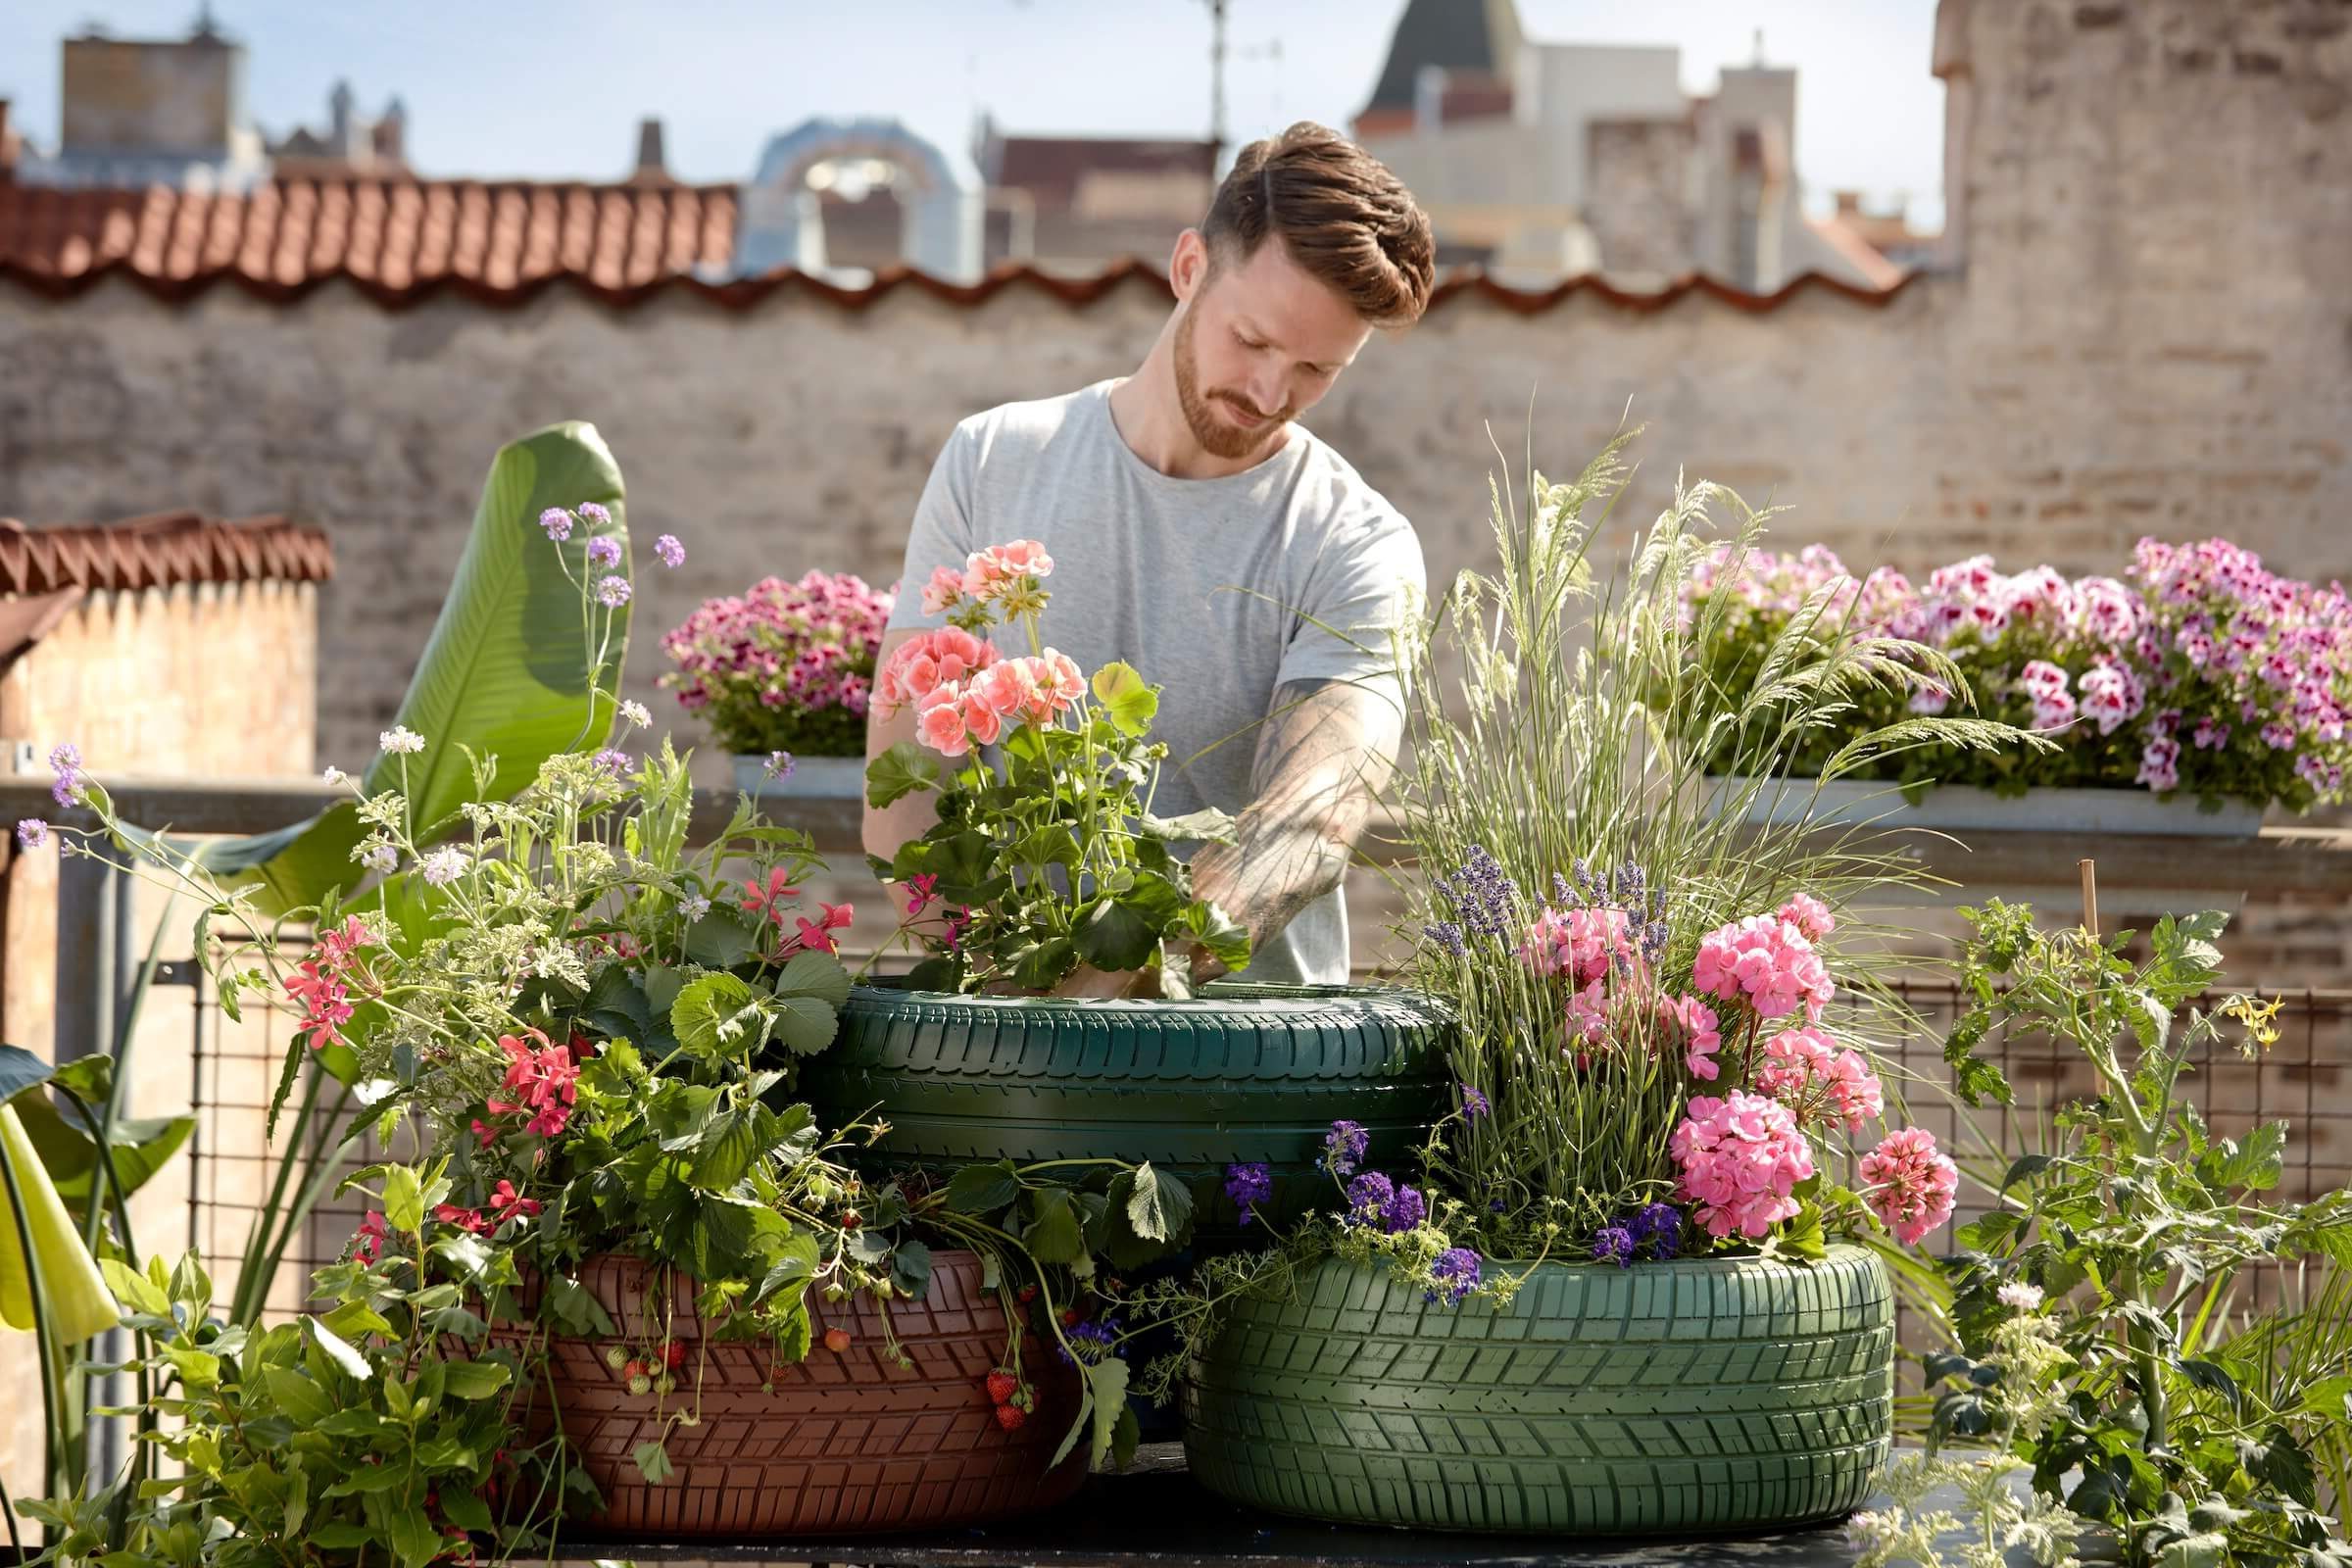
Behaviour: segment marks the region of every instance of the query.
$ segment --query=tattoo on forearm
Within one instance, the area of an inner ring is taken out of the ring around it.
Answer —
[[[1401,716],[1392,694],[1384,688],[1325,679],[1281,687],[1260,734],[1252,768],[1252,801],[1237,819],[1235,846],[1209,845],[1194,860],[1196,893],[1220,903],[1259,942],[1279,931],[1308,904],[1338,884],[1394,766],[1401,736]]]

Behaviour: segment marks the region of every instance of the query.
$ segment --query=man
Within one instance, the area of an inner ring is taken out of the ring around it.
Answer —
[[[1396,177],[1348,139],[1304,122],[1242,150],[1200,227],[1178,238],[1169,269],[1177,305],[1137,372],[1054,399],[1005,405],[962,420],[938,459],[916,512],[882,659],[925,625],[918,590],[941,564],[960,569],[971,551],[1017,538],[1038,539],[1055,563],[1043,638],[1087,669],[1124,659],[1163,690],[1153,736],[1169,744],[1152,808],[1169,817],[1210,805],[1236,815],[1238,844],[1205,846],[1192,858],[1194,890],[1241,922],[1253,944],[1250,979],[1340,983],[1349,972],[1342,875],[1400,746],[1403,702],[1390,636],[1426,588],[1421,551],[1409,523],[1328,445],[1293,421],[1322,399],[1377,327],[1410,325],[1427,304],[1434,272],[1430,223]],[[863,818],[864,847],[885,858],[936,821],[934,797],[921,791]],[[915,736],[913,713],[869,720],[868,757]],[[1108,996],[1118,982],[1081,970],[1064,991]],[[1210,978],[1215,960],[1195,955],[1194,979]]]

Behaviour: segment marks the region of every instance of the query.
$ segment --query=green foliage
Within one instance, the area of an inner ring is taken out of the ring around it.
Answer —
[[[150,1400],[141,1440],[170,1461],[170,1473],[23,1504],[24,1513],[48,1527],[53,1559],[242,1567],[284,1563],[287,1545],[306,1548],[298,1560],[326,1564],[387,1563],[422,1568],[493,1526],[487,1498],[560,1496],[564,1482],[550,1449],[528,1447],[513,1429],[512,1401],[518,1388],[518,1349],[484,1342],[480,1323],[457,1305],[455,1284],[492,1292],[514,1284],[511,1263],[452,1278],[440,1250],[445,1229],[428,1224],[421,1232],[395,1234],[382,1261],[339,1265],[320,1274],[325,1315],[267,1329],[225,1325],[210,1314],[211,1286],[193,1253],[169,1270],[158,1256],[142,1271],[109,1260],[106,1270],[131,1328],[148,1348],[136,1368],[162,1392]],[[533,1540],[532,1528],[509,1524],[510,1540]]]
[[[2240,1269],[2282,1261],[2337,1271],[2322,1298],[2352,1304],[2339,1279],[2352,1262],[2352,1196],[2337,1191],[2305,1205],[2268,1205],[2257,1196],[2278,1185],[2286,1139],[2284,1124],[2260,1125],[2240,1140],[2213,1136],[2180,1085],[2195,1059],[2230,1042],[2254,1059],[2275,1040],[2278,1004],[2243,996],[2198,1004],[2222,970],[2220,912],[2161,919],[2148,935],[2148,958],[2127,959],[2131,932],[2100,940],[2079,929],[2041,932],[2027,907],[1995,901],[1963,912],[1973,927],[1962,981],[1968,1004],[1947,1047],[1970,1085],[2007,1101],[2007,1085],[1974,1052],[1997,1028],[2046,1032],[2077,1051],[2096,1075],[2096,1096],[2059,1112],[2054,1151],[2017,1159],[2001,1185],[1999,1207],[1960,1232],[1961,1250],[1946,1264],[1961,1353],[1930,1360],[1930,1375],[1945,1380],[1935,1430],[1947,1437],[1995,1438],[2034,1467],[2034,1486],[2081,1516],[2121,1530],[2136,1563],[2299,1562],[2310,1568],[2339,1568],[2348,1549],[2323,1506],[2314,1454],[2339,1462],[2352,1437],[2352,1333],[2310,1313],[2265,1313],[2232,1331],[2229,1306]]]

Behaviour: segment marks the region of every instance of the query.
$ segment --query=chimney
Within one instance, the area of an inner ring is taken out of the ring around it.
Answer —
[[[0,97],[0,184],[13,180],[19,153],[19,141],[9,122],[10,100]]]
[[[338,80],[330,94],[329,102],[331,124],[329,142],[331,155],[348,159],[354,151],[353,122],[356,98],[348,80]]]
[[[384,111],[372,127],[371,136],[375,158],[380,163],[405,168],[405,141],[406,114],[404,102],[396,95],[388,103]]]
[[[628,182],[636,184],[667,184],[673,182],[665,167],[663,123],[659,117],[647,117],[640,121],[636,161]]]

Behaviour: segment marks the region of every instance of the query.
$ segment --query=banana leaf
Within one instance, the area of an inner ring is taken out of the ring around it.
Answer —
[[[363,777],[366,794],[401,786],[404,774],[414,822],[429,833],[447,831],[461,804],[476,797],[469,755],[497,758],[496,777],[478,799],[507,800],[530,783],[546,757],[603,744],[612,724],[618,678],[625,658],[629,610],[614,610],[601,660],[584,635],[578,580],[631,571],[621,475],[600,433],[587,422],[568,420],[502,447],[491,466],[468,540],[395,721],[423,737],[424,750],[406,758],[377,755]],[[269,834],[187,846],[215,875],[256,883],[250,896],[265,915],[316,905],[332,889],[356,887],[362,874],[349,856],[365,833],[351,803]],[[611,513],[610,524],[577,527],[566,544],[553,544],[537,523],[543,510],[597,502]],[[618,540],[622,554],[617,567],[590,567],[587,543],[602,534]]]

